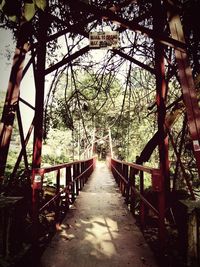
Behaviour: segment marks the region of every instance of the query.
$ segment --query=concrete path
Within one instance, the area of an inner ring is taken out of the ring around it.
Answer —
[[[61,230],[55,235],[52,241],[44,253],[41,259],[40,267],[121,267],[128,266],[141,267],[148,266],[157,267],[153,255],[145,241],[140,231],[136,225],[134,219],[128,210],[113,178],[105,163],[99,162],[95,170],[77,199],[74,205],[68,213],[61,226]]]

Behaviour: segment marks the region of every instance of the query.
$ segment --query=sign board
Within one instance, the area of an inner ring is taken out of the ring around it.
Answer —
[[[42,180],[41,176],[39,175],[35,175],[34,182],[36,183],[40,183]]]
[[[112,31],[108,32],[90,32],[89,35],[89,47],[92,48],[109,49],[119,48],[120,44],[119,32],[115,31]]]

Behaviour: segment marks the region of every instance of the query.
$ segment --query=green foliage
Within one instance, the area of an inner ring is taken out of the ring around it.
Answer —
[[[71,147],[72,146],[71,141],[71,134],[69,131],[65,130],[61,130],[58,128],[56,129],[51,129],[49,132],[48,137],[45,142],[43,146],[42,159],[42,165],[44,165],[48,164],[53,165],[65,162],[69,162],[70,161]]]
[[[50,126],[47,130],[47,137],[49,130],[58,128],[63,130],[67,128],[73,130],[73,134],[75,149],[79,146],[82,152],[92,141],[92,133],[94,128],[96,129],[98,138],[102,138],[107,134],[110,127],[113,140],[113,147],[115,156],[125,160],[135,161],[135,157],[140,153],[143,147],[151,137],[155,131],[155,114],[151,115],[149,119],[145,118],[148,114],[148,105],[154,103],[154,96],[152,88],[155,81],[144,71],[139,71],[138,67],[133,70],[134,77],[128,88],[124,89],[119,80],[115,79],[109,74],[100,76],[92,72],[77,71],[74,75],[77,75],[76,83],[71,83],[72,79],[70,75],[63,74],[56,83],[56,86],[52,102],[47,112],[46,123]],[[103,149],[108,153],[108,140],[106,143],[96,146],[97,152]],[[145,85],[143,79],[149,87],[149,93],[141,86]],[[148,77],[145,81],[144,74]],[[154,160],[158,161],[156,156]],[[148,97],[144,98],[148,93]]]
[[[124,59],[115,59],[112,51],[96,72],[97,66],[91,60],[88,65],[82,64],[83,57],[69,63],[66,67],[66,72],[59,70],[57,79],[45,112],[45,145],[43,151],[43,164],[53,164],[81,157],[82,153],[91,146],[93,129],[96,128],[98,137],[103,138],[108,128],[111,128],[113,143],[113,149],[116,157],[130,161],[135,161],[136,156],[141,152],[146,144],[154,135],[157,130],[157,125],[155,97],[155,79],[150,73],[130,65],[130,73],[126,72],[126,77],[120,82],[117,72],[121,64],[124,72]],[[82,36],[88,36],[89,31],[101,29],[106,25],[115,30],[117,26],[107,21],[96,20],[90,12],[77,8],[76,1],[65,1],[64,6],[62,1],[48,1],[48,13],[52,19],[48,26],[48,36],[68,28],[73,28],[73,32],[65,36],[67,51],[67,56],[80,49],[83,41]],[[38,29],[38,16],[34,16],[38,9],[45,10],[46,6],[46,0],[28,0],[22,1],[0,0],[0,8],[5,16],[11,20],[17,22],[19,26],[25,25],[23,30],[17,35],[28,35],[28,38],[21,38],[27,40],[33,39],[37,43]],[[138,59],[143,63],[154,68],[154,56],[153,43],[146,37],[124,29],[121,33],[121,40],[123,45],[121,49],[124,53]],[[183,9],[182,20],[185,24],[187,39],[190,45],[191,57],[196,68],[195,74],[197,75],[199,68],[197,51],[199,46],[198,23],[192,24],[193,18],[187,14],[187,10]],[[133,19],[151,9],[151,2],[141,1],[140,5],[133,3],[120,9],[117,14],[125,19]],[[57,51],[60,47],[56,39],[47,43],[47,65],[51,66],[58,61]],[[168,105],[181,96],[179,85],[175,79],[171,77],[169,85],[169,96],[167,100]],[[180,133],[182,129],[181,117],[173,129],[173,135],[178,147],[180,140]],[[113,8],[117,5],[116,1],[91,1],[97,7]],[[166,50],[166,63],[174,64],[174,54]],[[149,162],[153,166],[157,165],[158,157],[156,149]],[[140,23],[149,29],[152,25],[152,18],[147,18]],[[107,150],[108,144],[107,139],[103,144],[96,146],[96,151]],[[189,161],[192,157],[191,149],[185,149],[184,161]],[[10,155],[9,162],[10,166],[17,154],[13,150]],[[170,145],[170,159],[176,161],[175,153]],[[13,142],[19,145],[17,134],[13,134]],[[195,11],[192,6],[187,0],[190,10]],[[16,31],[16,23],[10,27]],[[166,76],[171,72],[171,65],[168,65],[169,72]],[[119,6],[124,1],[118,1]]]
[[[44,10],[46,7],[46,0],[26,0],[22,1],[16,0],[1,0],[0,5],[0,9],[8,18],[10,20],[13,22],[16,22],[23,21],[24,18],[25,20],[26,21],[30,21],[34,16],[38,8],[39,9]]]

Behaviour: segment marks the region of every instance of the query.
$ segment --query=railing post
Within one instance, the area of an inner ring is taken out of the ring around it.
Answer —
[[[84,176],[84,183],[88,182],[87,181],[87,171]],[[84,163],[84,172],[86,170],[88,165],[86,161]]]
[[[131,172],[131,167],[127,165],[127,179],[126,194],[126,203],[129,204],[130,202],[130,186]]]
[[[39,219],[39,194],[42,188],[43,176],[39,175],[35,169],[32,169],[32,207],[32,216],[33,224],[32,239],[34,246],[37,246],[38,237]]]
[[[135,186],[135,171],[133,167],[130,167],[130,185],[131,191],[130,195],[131,193],[130,199],[131,197],[130,202],[130,209],[133,215],[135,215],[135,194],[134,190]]]
[[[82,191],[82,189],[84,185],[85,174],[83,174],[80,179],[80,188]],[[81,175],[83,173],[85,169],[84,168],[84,162],[81,162],[81,167],[80,165],[81,171]]]
[[[145,206],[142,199],[140,199],[140,219],[142,230],[144,229],[145,223]],[[143,171],[140,171],[140,193],[143,197],[144,195],[144,175]]]
[[[55,202],[56,206],[55,215],[55,220],[56,224],[59,224],[60,222],[60,197],[59,195],[56,199],[56,204]],[[60,190],[60,169],[57,170],[56,181],[56,195],[59,194]]]
[[[77,181],[77,188],[78,190],[77,195],[79,195],[79,192],[81,188],[80,183],[80,178],[78,178]],[[77,176],[79,176],[80,172],[80,163],[77,163],[76,168]]]
[[[75,198],[76,190],[75,185],[76,187],[75,183],[74,178],[75,180],[74,171],[74,165],[73,165],[70,167],[72,172],[73,169],[72,183],[71,189],[72,195],[71,199],[73,204],[73,201],[74,203],[76,196]]]
[[[114,165],[117,171],[120,172],[120,163],[119,162],[115,162],[115,165]],[[118,185],[119,188],[120,186],[120,180],[119,175],[120,174],[116,173],[116,181]]]
[[[71,166],[67,166],[69,167],[66,167],[66,175],[65,180],[66,178],[65,182],[65,186],[69,189],[66,192],[66,210],[68,210],[69,209],[70,201],[72,201],[72,185],[70,185],[72,181],[71,174]]]
[[[153,191],[158,193],[158,210],[159,214],[158,231],[160,246],[161,251],[163,248],[164,243],[165,239],[165,231],[166,233],[165,226],[165,193],[164,189],[165,187],[164,183],[164,179],[160,170],[154,170],[152,174],[152,183]]]
[[[128,185],[129,187],[128,182],[128,165],[124,164],[123,167],[123,176],[127,182],[126,184],[124,181],[124,190],[123,195],[124,195],[126,199],[125,200],[127,203],[127,194],[129,194]]]
[[[120,183],[120,191],[122,194],[123,196],[123,181],[119,175]],[[123,175],[123,163],[121,163],[120,166],[120,174]]]
[[[76,198],[79,194],[79,183],[78,179],[76,179],[78,175],[78,163],[75,163],[73,166],[73,177],[75,180],[76,195]]]
[[[170,189],[169,169],[168,148],[168,139],[166,136],[166,127],[165,123],[166,111],[167,87],[165,76],[165,65],[164,50],[164,46],[156,40],[155,43],[155,60],[156,82],[156,93],[157,115],[157,120],[159,135],[160,140],[158,145],[159,157],[159,166],[162,173],[160,177],[164,186],[162,189],[162,192],[159,192],[159,224],[160,222],[159,230],[160,246],[159,246],[161,254],[162,255],[164,251],[164,248],[166,244],[166,236],[165,229],[163,223],[165,215],[165,210],[168,204],[167,201],[169,199]],[[163,4],[161,0],[152,0],[153,20],[153,28],[155,32],[162,34],[165,26],[165,12],[164,14]]]

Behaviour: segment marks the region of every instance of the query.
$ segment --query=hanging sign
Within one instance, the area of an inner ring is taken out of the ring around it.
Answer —
[[[115,31],[112,31],[108,32],[90,32],[89,35],[89,47],[92,48],[109,49],[119,48],[120,44],[119,32]]]

